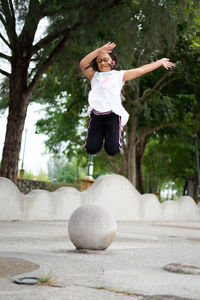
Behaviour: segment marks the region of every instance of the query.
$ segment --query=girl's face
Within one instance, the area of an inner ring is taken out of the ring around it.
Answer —
[[[111,69],[112,61],[112,60],[110,56],[108,55],[110,54],[100,54],[97,58],[96,63],[97,61],[98,68],[100,72],[109,72],[112,68]]]

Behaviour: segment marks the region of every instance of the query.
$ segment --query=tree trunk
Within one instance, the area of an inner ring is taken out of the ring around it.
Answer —
[[[197,197],[197,188],[198,184],[197,182],[197,178],[188,178],[187,183],[187,195],[193,198],[194,199],[198,198]]]
[[[27,109],[27,105],[23,105],[23,101],[21,101],[21,104],[18,108],[19,110],[17,114],[13,109],[9,109],[9,113],[8,117],[6,133],[5,141],[3,151],[1,166],[0,172],[0,176],[9,178],[11,180],[16,184],[17,179],[18,167],[19,158],[21,146],[21,142],[24,125]]]
[[[0,176],[9,178],[11,180],[15,183],[17,182],[17,178],[19,157],[21,146],[21,142],[24,125],[28,105],[29,101],[31,95],[27,94],[26,90],[27,72],[27,62],[23,65],[21,61],[14,69],[10,78],[9,110],[7,124],[6,135],[4,145],[1,165],[0,172]]]
[[[15,184],[17,180],[18,166],[19,157],[21,146],[21,140],[24,124],[26,113],[25,111],[24,114],[20,116],[15,116],[13,111],[9,111],[5,140],[2,158],[0,173],[0,176],[10,178],[8,179],[12,180]]]
[[[136,149],[136,175],[137,173],[136,180],[136,187],[138,191],[142,194],[144,193],[143,181],[142,170],[142,163],[143,151],[141,151],[140,146],[139,144]]]
[[[145,149],[146,146],[150,138],[151,137],[147,136],[137,145],[136,150],[136,187],[138,191],[142,194],[144,193],[143,179],[142,168],[142,162],[143,156]]]
[[[128,154],[128,178],[131,183],[135,186],[136,186],[136,147],[131,147],[133,148],[129,149]]]
[[[136,128],[137,120],[134,115],[132,115],[129,122],[130,126],[128,129],[128,145],[127,149],[128,155],[128,162],[127,166],[128,170],[127,169],[128,177],[129,181],[135,186],[136,186],[136,148],[135,144],[136,140]]]

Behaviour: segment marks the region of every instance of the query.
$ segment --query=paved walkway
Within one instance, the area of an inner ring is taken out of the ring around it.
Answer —
[[[33,300],[71,300],[82,299],[87,300],[118,299],[122,300],[137,299],[173,300],[184,299],[200,299],[200,275],[189,275],[170,272],[163,270],[164,266],[173,263],[200,267],[200,222],[119,222],[117,236],[107,251],[100,252],[78,253],[68,238],[67,227],[67,222],[0,222],[0,300]],[[54,281],[52,286],[39,286],[19,285],[14,283],[13,279],[28,276],[43,277],[50,273]]]

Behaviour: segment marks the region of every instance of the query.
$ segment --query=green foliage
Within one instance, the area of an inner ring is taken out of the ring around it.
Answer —
[[[41,169],[38,175],[36,175],[37,180],[40,181],[49,181],[49,178],[48,178],[46,173]]]
[[[161,97],[155,97],[150,100],[146,105],[140,105],[140,108],[137,109],[135,113],[138,119],[138,127],[142,129],[147,127],[150,126],[152,127],[163,123],[169,123],[174,121],[174,117],[175,109],[173,104],[173,100],[169,97],[165,96]]]
[[[48,174],[49,178],[54,179],[55,179],[59,182],[61,182],[74,183],[74,179],[76,178],[83,177],[86,175],[85,172],[82,171],[80,164],[79,160],[75,159],[69,162],[66,158],[66,157],[59,158],[55,157],[52,157],[48,162]]]
[[[169,22],[170,14],[174,7],[174,3],[170,1],[154,1],[152,2],[146,1],[132,1],[131,6],[127,3],[122,2],[119,6],[114,6],[108,10],[103,10],[96,22],[95,26],[90,26],[81,31],[69,44],[65,52],[60,55],[58,60],[43,78],[34,96],[34,100],[43,102],[44,101],[49,102],[46,108],[47,114],[47,118],[37,122],[38,132],[46,133],[49,137],[46,145],[49,150],[57,154],[61,151],[69,154],[74,152],[84,144],[84,136],[86,136],[86,122],[85,114],[87,103],[88,82],[80,75],[79,63],[80,59],[88,52],[101,45],[108,40],[114,40],[117,44],[117,48],[120,58],[119,62],[122,67],[135,67],[141,47],[144,49],[140,58],[140,64],[144,63],[159,56],[159,51],[163,51],[163,45],[167,45],[171,48],[175,45],[174,40],[176,32],[176,25],[177,17]],[[144,115],[149,124],[154,119],[154,115],[150,116],[157,105],[153,106],[152,102],[149,106],[141,105],[139,111],[136,104],[129,110],[129,102],[126,106],[130,113],[142,111],[141,118],[142,120]],[[168,103],[167,112],[165,112],[164,106],[159,106],[166,118],[171,114],[169,101],[160,99],[160,103]],[[149,83],[146,80],[142,80],[141,92]],[[131,102],[133,92],[131,88],[130,94],[126,101]],[[164,29],[164,25],[171,26],[169,31]],[[157,122],[158,124],[159,111],[157,114]],[[79,150],[82,156],[85,153]],[[145,44],[142,43],[145,39]]]
[[[34,180],[34,178],[37,178],[38,181],[45,181],[45,182],[49,181],[47,174],[41,169],[39,173],[37,174],[33,174],[33,172],[31,171],[26,171],[25,169],[23,179],[32,180]]]
[[[102,175],[109,174],[120,174],[124,176],[127,176],[127,170],[124,170],[122,167],[122,162],[124,161],[123,152],[119,153],[113,157],[108,156],[104,149],[103,150],[96,155],[95,155],[93,160],[94,164],[94,172],[93,176],[95,179],[100,176]]]
[[[121,69],[133,68],[156,59],[170,55],[176,62],[176,69],[168,74],[160,85],[156,85],[164,74],[163,70],[158,70],[137,80],[127,83],[124,89],[124,104],[129,113],[137,118],[137,139],[143,133],[164,123],[177,123],[176,128],[163,130],[162,134],[154,132],[155,144],[150,143],[145,154],[144,167],[146,174],[154,174],[150,177],[156,179],[156,172],[160,155],[169,152],[174,161],[178,159],[186,144],[187,149],[184,160],[187,164],[172,164],[178,168],[174,173],[180,173],[181,168],[184,168],[184,175],[171,175],[170,170],[162,171],[163,180],[172,180],[181,181],[184,176],[189,176],[194,173],[191,156],[194,151],[192,143],[193,135],[199,132],[199,62],[199,9],[199,3],[195,1],[176,0],[134,1],[86,1],[63,1],[55,0],[44,9],[49,22],[47,34],[60,33],[65,25],[68,30],[77,22],[81,22],[82,26],[68,43],[66,48],[58,57],[57,62],[49,67],[34,93],[32,100],[45,104],[46,117],[37,122],[37,132],[48,135],[46,146],[49,151],[57,155],[67,155],[69,162],[72,157],[78,157],[78,164],[86,167],[88,157],[83,148],[86,135],[88,118],[86,115],[87,97],[89,86],[87,81],[82,75],[79,68],[79,61],[85,54],[98,47],[109,40],[116,42],[119,56],[119,65]],[[102,174],[120,170],[120,166],[124,159],[122,154],[111,160],[103,152],[94,158],[95,168],[95,176]],[[60,39],[60,34],[33,56],[36,62],[29,79],[30,80],[52,51]],[[49,177],[72,181],[76,173],[74,163],[68,163],[59,166],[54,175]],[[28,1],[15,1],[16,9],[20,8],[19,19],[24,20],[28,6]],[[0,103],[0,108],[5,109],[9,100],[3,97]],[[176,150],[169,147],[169,142],[176,145],[178,139],[178,144]],[[5,81],[2,92],[8,91]],[[92,23],[88,21],[88,17],[93,17]],[[138,87],[138,97],[134,95]],[[121,174],[128,174],[123,169]],[[151,153],[155,153],[155,157],[151,157]],[[179,138],[183,134],[183,139]]]
[[[46,102],[46,118],[38,121],[37,124],[37,129],[38,133],[45,133],[49,138],[46,145],[50,152],[60,155],[67,152],[69,159],[73,156],[79,144],[80,148],[84,143],[84,135],[86,135],[85,117],[86,103],[86,94],[85,90],[87,85],[84,79],[80,76],[80,72],[77,66],[73,67],[73,57],[70,58],[66,57],[67,63],[71,65],[71,70],[70,68],[66,74],[66,65],[62,67],[62,64],[55,64],[48,73],[41,81],[39,87],[34,96],[35,101]],[[64,59],[63,64],[65,61],[65,54]],[[68,56],[67,52],[66,56]]]
[[[77,168],[75,164],[67,163],[62,167],[62,168],[59,173],[57,178],[58,182],[66,182],[73,183],[75,178],[77,178],[81,177],[79,168]]]
[[[34,175],[32,172],[33,171],[27,171],[25,170],[24,174],[23,179],[32,180],[33,180],[35,176]]]
[[[176,124],[175,128],[166,129],[161,132],[154,134],[154,138],[147,147],[143,160],[143,169],[145,185],[145,189],[155,190],[158,176],[159,164],[160,158],[162,155],[162,160],[159,187],[161,189],[165,187],[168,182],[173,182],[175,188],[181,192],[182,192],[187,181],[192,178],[197,178],[197,169],[196,164],[194,138],[197,137],[199,143],[200,137],[199,133],[200,127],[200,98],[199,73],[200,63],[198,49],[193,46],[193,38],[196,34],[193,34],[191,29],[185,21],[184,23],[178,25],[178,40],[176,48],[173,54],[177,62],[176,65],[176,72],[178,80],[167,87],[167,92],[172,101],[174,113],[173,118]],[[172,163],[166,163],[168,155],[170,158]]]
[[[3,80],[0,84],[0,113],[3,114],[5,113],[5,111],[8,107],[9,99],[8,97],[9,83],[7,78]]]
[[[63,167],[63,162],[64,164],[63,160],[60,159],[55,157],[51,157],[48,161],[47,163],[48,171],[48,177],[51,179],[56,179],[58,176],[62,167]]]
[[[194,123],[194,113],[191,113],[191,106],[195,111],[199,111],[194,105],[196,97],[191,94],[191,90],[187,80],[198,78],[199,67],[195,62],[199,60],[194,51],[191,57],[191,48],[188,48],[190,27],[194,19],[192,8],[186,1],[132,1],[131,6],[122,5],[120,9],[116,7],[112,9],[112,18],[109,10],[103,11],[104,16],[95,28],[79,35],[77,40],[73,41],[67,51],[59,57],[58,63],[51,69],[41,83],[40,93],[43,102],[45,96],[49,104],[47,111],[48,119],[38,122],[38,129],[49,136],[47,144],[48,149],[57,153],[61,150],[69,154],[78,152],[81,157],[85,155],[83,148],[86,125],[85,111],[87,101],[86,97],[88,89],[87,83],[80,75],[78,61],[87,53],[108,39],[116,41],[120,67],[125,68],[134,67],[158,58],[169,55],[177,61],[175,70],[166,77],[167,81],[171,82],[162,89],[153,92],[149,89],[163,76],[163,70],[158,70],[141,78],[139,99],[132,99],[136,85],[136,80],[126,84],[124,96],[126,109],[137,117],[137,136],[149,129],[164,123],[176,123],[180,125],[172,129],[165,129],[161,135],[155,132],[154,137],[159,140],[154,149],[150,143],[144,159],[144,168],[154,182],[150,183],[152,190],[156,189],[157,174],[160,154],[169,152],[173,159],[179,161],[180,151],[183,151],[186,142],[192,135]],[[94,176],[111,172],[120,168],[120,163],[123,158],[120,154],[113,164],[103,151],[94,158]],[[189,161],[190,153],[183,159],[188,162],[188,166],[177,163],[174,180],[182,186],[184,181],[183,177],[193,174]],[[183,138],[172,155],[166,140],[165,148],[160,148],[160,138],[165,141],[165,135],[172,136],[171,142],[174,147],[177,143],[177,137],[181,136],[183,132],[188,134],[187,140],[184,133]],[[168,173],[176,165],[170,163],[164,174],[162,167],[161,179],[165,181],[172,180]],[[188,142],[188,151],[194,151],[194,147]],[[148,154],[151,160],[148,167],[145,163]],[[173,78],[181,77],[173,82]],[[184,168],[183,176],[180,168]],[[165,163],[166,156],[162,162]],[[188,15],[185,10],[189,10]],[[68,94],[63,94],[66,90]],[[152,155],[154,152],[159,154]],[[109,18],[109,27],[107,22]]]
[[[182,192],[185,184],[188,178],[195,178],[197,175],[197,169],[195,157],[194,130],[194,117],[191,112],[187,112],[184,116],[183,120],[175,128],[171,129],[167,132],[161,134],[157,134],[157,137],[153,138],[148,145],[144,155],[143,162],[144,179],[145,183],[145,187],[151,191],[156,190],[157,186],[158,176],[159,178],[159,190],[165,187],[168,182],[174,182],[174,188]],[[160,175],[159,172],[159,167],[160,169]]]

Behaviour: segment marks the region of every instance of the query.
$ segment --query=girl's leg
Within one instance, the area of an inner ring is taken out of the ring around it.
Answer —
[[[111,156],[113,156],[120,152],[120,151],[122,147],[122,141],[123,135],[122,135],[121,116],[119,116],[114,113],[112,113],[106,117],[104,121],[105,131],[105,143],[104,148],[105,146],[105,151]]]
[[[102,148],[104,135],[104,130],[101,117],[102,116],[96,115],[93,113],[91,113],[89,125],[88,130],[88,134],[86,138],[85,149],[89,154],[95,154],[99,152]]]

